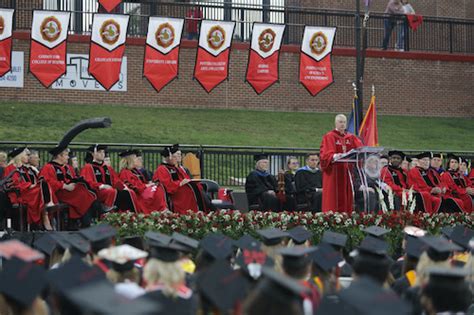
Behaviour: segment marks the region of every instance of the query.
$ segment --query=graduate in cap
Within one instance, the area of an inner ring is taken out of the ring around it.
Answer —
[[[108,209],[107,210],[115,208],[123,210],[130,210],[134,212],[138,212],[136,208],[137,203],[137,197],[134,191],[129,189],[120,179],[113,168],[104,164],[105,152],[108,146],[96,144],[89,147],[87,151],[91,154],[92,160],[83,167],[81,171],[81,175],[95,191],[99,201],[105,205]]]
[[[6,175],[13,172],[11,179],[11,190],[8,194],[11,204],[25,204],[27,208],[27,218],[29,223],[33,225],[33,229],[39,229],[52,230],[52,228],[47,210],[52,208],[57,204],[57,200],[52,193],[51,188],[46,181],[39,177],[37,173],[32,170],[28,165],[29,150],[25,147],[19,147],[10,151],[8,155],[11,159],[10,163],[5,170]]]
[[[321,212],[322,194],[322,173],[319,167],[319,160],[320,162],[319,154],[315,153],[308,153],[306,157],[306,165],[296,171],[295,180],[296,189],[297,193],[298,203],[309,203],[310,205],[309,209],[313,212]]]
[[[432,156],[430,163],[430,168],[437,172],[440,176],[445,170],[443,168],[443,154],[439,153],[433,153]]]
[[[268,172],[269,168],[269,160],[267,154],[258,154],[254,156],[254,160],[256,163],[255,169],[247,176],[245,184],[245,192],[246,192],[249,205],[259,205],[259,211],[280,211],[281,207],[279,199],[277,198],[278,184],[274,176],[273,176]]]
[[[256,231],[262,240],[263,246],[262,244],[262,249],[266,254],[268,256],[274,260],[275,266],[275,270],[282,272],[282,256],[277,252],[285,246],[285,242],[288,237],[290,237],[289,233],[280,229],[276,228],[267,228],[266,229],[262,229]]]
[[[177,152],[179,148],[174,146],[164,148],[160,155],[163,157],[163,163],[158,166],[153,176],[153,181],[162,184],[171,201],[173,211],[178,213],[183,214],[190,210],[194,212],[207,210],[206,204],[203,195],[202,188],[196,183],[191,181],[190,177],[181,169],[176,166],[177,160],[175,153]]]
[[[444,197],[449,197],[453,199],[462,210],[467,213],[471,213],[473,208],[474,189],[470,187],[464,176],[459,172],[460,157],[456,156],[453,154],[449,154],[447,157],[448,163],[446,170],[441,176],[442,182],[447,189]],[[463,202],[461,203],[459,202],[459,198]]]
[[[385,182],[391,189],[395,195],[394,201],[395,209],[400,209],[401,207],[402,194],[406,192],[409,188],[407,181],[407,172],[401,166],[402,161],[406,158],[405,154],[400,151],[394,150],[388,152],[390,163],[386,166],[382,168],[381,173],[381,180]]]
[[[189,169],[183,166],[182,162],[183,160],[182,156],[182,152],[180,148],[179,144],[175,144],[171,147],[173,147],[173,151],[177,150],[176,151],[174,154],[176,158],[176,166],[178,169],[179,170],[185,173],[188,178],[192,178],[192,175]]]
[[[154,211],[163,211],[169,209],[166,199],[166,196],[162,186],[151,182],[148,182],[143,175],[138,169],[138,159],[137,157],[138,151],[134,150],[125,150],[118,155],[121,157],[120,166],[120,174],[119,176],[123,183],[131,190],[135,192],[138,201],[134,208],[139,212],[147,214],[151,213]]]
[[[354,272],[354,282],[360,277],[368,277],[370,278],[381,286],[384,286],[387,282],[389,278],[390,262],[388,255],[388,244],[382,239],[369,235],[364,239],[354,252],[354,261],[352,265]]]
[[[113,243],[115,237],[117,233],[116,229],[109,225],[104,223],[103,223],[84,229],[80,230],[79,233],[83,237],[90,242],[90,252],[93,264],[98,266],[100,268],[106,273],[109,271],[112,263],[110,261],[102,259],[98,254],[101,250],[111,247]]]
[[[321,243],[329,244],[333,248],[343,256],[343,260],[339,262],[336,271],[336,276],[345,277],[352,277],[353,270],[350,264],[353,261],[346,249],[346,245],[348,238],[348,236],[344,234],[328,230],[326,230],[323,234],[321,239]]]
[[[346,132],[347,120],[345,115],[340,114],[335,117],[335,129],[329,132],[324,135],[320,146],[321,168],[323,172],[323,186],[322,209],[323,212],[333,211],[351,213],[353,208],[353,190],[350,178],[351,166],[347,163],[334,163],[334,160],[343,154],[363,145],[361,141],[354,135]]]
[[[316,286],[320,296],[335,294],[341,288],[338,280],[337,270],[339,265],[344,259],[341,253],[330,245],[326,243],[320,243],[311,255],[312,266],[310,282]]]

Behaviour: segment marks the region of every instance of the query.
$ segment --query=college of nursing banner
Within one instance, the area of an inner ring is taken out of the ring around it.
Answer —
[[[120,79],[120,73],[125,47],[126,36],[129,20],[129,15],[100,14],[95,14],[93,19],[88,71],[90,75],[96,79],[108,92]]]
[[[121,2],[121,0],[99,0],[100,5],[108,12],[110,12],[118,6]]]
[[[331,57],[332,49],[336,32],[336,28],[326,27],[320,27],[306,26],[304,31],[303,40],[301,48],[300,61],[300,81],[313,97],[333,83],[333,77],[331,61]]]
[[[0,77],[4,76],[7,73],[11,70],[12,56],[12,37],[13,21],[14,9],[0,9]]]
[[[194,72],[194,77],[208,93],[209,93],[222,82],[228,78],[230,49],[236,22],[213,21],[204,19],[201,23],[198,48]]]
[[[30,71],[39,81],[43,86],[48,87],[66,72],[66,61],[67,41],[70,18],[69,12],[35,10],[33,13],[33,18],[31,34],[30,57],[30,61],[29,65]]]
[[[285,29],[285,25],[277,24],[254,23],[253,26],[249,57],[246,74],[246,81],[250,84],[257,94],[260,94],[279,80],[279,55],[283,36]]]
[[[148,80],[157,92],[161,91],[163,88],[178,76],[179,58],[179,53],[183,28],[184,24],[184,19],[169,18],[163,17],[150,17],[148,27],[144,59],[143,74]]]

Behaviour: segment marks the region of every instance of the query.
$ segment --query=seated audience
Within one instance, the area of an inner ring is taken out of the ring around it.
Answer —
[[[256,163],[255,170],[253,171],[247,176],[245,186],[245,191],[247,195],[249,205],[253,205],[258,204],[260,207],[259,211],[278,211],[282,208],[280,202],[277,197],[278,185],[275,177],[268,172],[269,168],[269,163],[268,156],[264,154],[259,154],[254,156],[254,159]]]
[[[310,212],[321,212],[322,194],[322,173],[319,167],[319,155],[316,153],[309,153],[306,157],[306,166],[303,167],[297,170],[295,177],[295,181],[296,187],[298,204],[304,203],[308,203]]]

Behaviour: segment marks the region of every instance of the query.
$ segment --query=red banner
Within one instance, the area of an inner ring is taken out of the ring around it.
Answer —
[[[118,6],[121,2],[121,0],[99,0],[100,5],[108,12],[110,12]]]
[[[153,86],[157,92],[161,91],[164,87],[177,77],[178,73],[178,67],[179,47],[177,47],[171,51],[167,54],[163,54],[155,49],[147,45],[145,50],[144,71],[144,75]]]
[[[60,77],[66,73],[66,42],[64,42],[52,49],[48,48],[32,40],[31,44],[30,59],[30,72],[38,79],[40,83],[46,87],[48,87]]]
[[[331,62],[331,56],[330,54],[325,57],[319,62],[303,53],[301,53],[300,58],[300,81],[312,96],[316,95],[327,87],[333,83],[333,78]]]
[[[262,58],[259,54],[252,50],[251,49],[249,60],[246,77],[246,81],[250,83],[250,84],[257,94],[261,94],[265,90],[278,81],[279,77],[278,70],[279,53],[278,51],[273,54],[267,58]]]
[[[12,43],[12,38],[10,37],[1,41],[0,42],[0,77],[4,76],[7,73],[11,70],[11,65]]]
[[[222,82],[227,79],[228,75],[228,68],[230,49],[227,49],[221,53],[217,57],[209,53],[203,48],[199,47],[198,49],[197,58],[194,71],[194,76],[204,89],[209,93],[217,86]]]
[[[122,45],[111,51],[108,50],[92,42],[91,41],[89,61],[89,66],[88,70],[90,75],[94,77],[108,92],[119,80],[122,61],[125,49],[125,45]]]
[[[414,31],[416,31],[418,27],[422,24],[423,20],[423,16],[414,14],[408,14],[410,15],[406,15],[409,23],[409,27]]]

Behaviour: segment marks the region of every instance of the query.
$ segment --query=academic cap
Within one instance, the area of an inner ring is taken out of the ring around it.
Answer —
[[[53,157],[58,155],[67,149],[67,146],[63,145],[59,145],[49,150],[49,152]]]
[[[225,236],[221,234],[217,233],[212,233],[207,235],[201,240],[200,245],[203,251],[204,251],[212,257],[217,260],[224,260],[232,256],[233,251],[232,244],[233,244],[232,240]]]
[[[165,234],[158,232],[151,231],[147,231],[144,235],[148,242],[152,241],[160,243],[164,245],[165,245],[169,244],[172,240],[172,237],[169,236]]]
[[[428,248],[427,244],[418,238],[414,237],[411,237],[407,239],[406,248],[406,255],[414,258],[419,259],[422,253]]]
[[[424,152],[422,153],[421,153],[415,156],[417,159],[430,158],[431,160],[432,156],[432,153],[430,152]]]
[[[246,234],[242,236],[242,237],[237,240],[236,240],[233,242],[235,247],[242,249],[249,248],[253,248],[256,246],[260,247],[262,245],[261,244],[258,240],[251,236],[247,234]]]
[[[469,244],[470,240],[474,238],[474,230],[471,229],[466,226],[462,225],[458,225],[453,228],[453,229],[450,235],[450,239],[455,243],[460,246],[464,248],[465,251],[470,250],[470,248]]]
[[[161,156],[164,157],[168,157],[172,154],[176,153],[179,149],[179,148],[173,146],[169,146],[164,148],[163,149],[161,152]]]
[[[370,235],[365,237],[357,249],[360,253],[367,253],[376,255],[381,256],[386,256],[388,252],[388,243],[381,239]]]
[[[262,238],[263,239],[263,243],[268,246],[272,246],[280,244],[283,240],[284,238],[289,236],[289,234],[288,233],[277,228],[268,228],[266,229],[261,229],[256,231]]]
[[[271,296],[275,299],[288,300],[291,298],[300,298],[304,295],[308,293],[310,289],[305,287],[295,280],[287,276],[276,271],[272,268],[266,267],[262,267],[263,278],[257,288],[258,289],[265,292],[266,294]]]
[[[26,148],[26,146],[23,146],[14,148],[10,151],[9,150],[8,156],[9,158],[13,158],[17,156],[23,152]]]
[[[54,238],[48,233],[46,233],[34,242],[34,248],[38,249],[47,255],[50,256],[58,246],[58,243],[55,238]]]
[[[153,240],[149,240],[150,253],[150,257],[166,262],[175,262],[179,260],[183,251],[187,250],[182,245],[175,243],[170,243],[166,244]]]
[[[109,224],[101,223],[101,224],[89,227],[90,228],[83,229],[78,232],[93,244],[95,243],[96,244],[104,241],[108,241],[112,239],[117,233],[117,230]]]
[[[309,255],[316,250],[316,247],[295,246],[293,247],[286,247],[279,250],[278,249],[278,253],[283,256],[283,266],[286,268],[294,268],[298,269],[303,267],[309,264],[311,259]]]
[[[0,293],[10,298],[22,306],[27,307],[31,305],[36,298],[46,286],[46,271],[38,266],[30,262],[26,262],[16,258],[13,258],[3,263],[3,269],[0,273]]]
[[[262,268],[265,266],[269,267],[273,267],[274,263],[273,259],[268,256],[261,248],[261,244],[258,242],[253,242],[248,244],[247,244],[242,248],[241,253],[236,259],[236,264],[241,267],[243,271],[247,273],[249,276],[255,280],[259,279],[262,273]]]
[[[427,232],[424,230],[414,226],[406,226],[403,230],[404,234],[409,237],[413,237],[418,238],[416,237],[421,237],[425,236]]]
[[[297,226],[287,231],[289,235],[294,242],[295,244],[300,245],[304,243],[312,237],[313,235],[312,233],[302,226]]]
[[[425,236],[420,239],[428,245],[427,253],[430,258],[435,261],[443,261],[448,259],[452,252],[457,251],[462,251],[462,247],[459,246],[451,242],[447,239],[441,236]]]
[[[330,244],[326,243],[321,243],[311,255],[312,262],[318,266],[323,270],[327,272],[331,269],[337,266],[339,262],[344,261],[341,253],[333,248]]]
[[[448,268],[450,267],[432,267],[428,268],[427,272],[429,276],[429,283],[433,284],[434,283],[441,283],[446,284],[447,282],[453,285],[461,284],[461,283],[465,282],[466,278],[469,274],[469,270],[465,268],[454,267]]]
[[[93,145],[87,148],[87,151],[92,152],[103,150],[107,150],[107,146],[105,145],[96,144],[94,145]]]
[[[388,152],[388,156],[391,157],[395,155],[399,156],[403,159],[401,160],[405,159],[406,155],[401,151],[395,150],[393,150]]]
[[[386,234],[390,232],[390,230],[388,230],[382,227],[378,226],[371,226],[364,229],[363,230],[364,232],[377,238],[381,238]]]
[[[0,257],[5,257],[3,258],[9,259],[16,258],[28,262],[32,262],[37,260],[44,259],[44,254],[28,246],[20,241],[15,239],[11,239],[11,240],[0,242]]]
[[[131,155],[136,155],[136,152],[133,150],[130,149],[128,150],[123,151],[118,154],[120,158],[125,158]]]
[[[133,269],[135,261],[139,259],[146,258],[149,254],[147,252],[136,248],[127,244],[117,246],[103,249],[98,252],[99,257],[108,261],[112,262],[113,269],[120,272],[129,270]]]
[[[263,153],[262,154],[258,154],[254,155],[254,161],[257,162],[261,160],[268,159],[268,155]]]
[[[441,153],[432,153],[432,156],[430,157],[435,158],[442,158],[443,157]]]
[[[181,234],[177,232],[173,232],[173,234],[171,236],[174,242],[175,241],[179,243],[179,244],[189,248],[189,251],[192,252],[198,249],[199,247],[199,241],[188,236]]]
[[[321,242],[329,244],[337,247],[344,248],[346,245],[348,237],[344,234],[331,231],[325,231],[322,236]]]
[[[144,250],[145,246],[144,245],[144,241],[142,237],[137,235],[132,235],[134,236],[129,236],[122,238],[121,243],[123,244],[127,244],[141,250]]]
[[[70,249],[74,252],[83,256],[90,252],[91,248],[90,242],[82,237],[81,235],[77,234],[66,234],[68,235],[64,235],[64,239],[66,242],[70,244]]]

